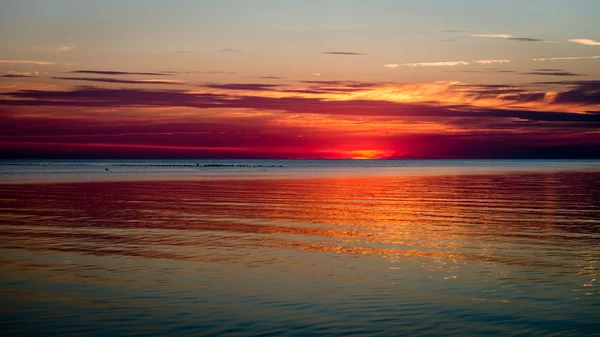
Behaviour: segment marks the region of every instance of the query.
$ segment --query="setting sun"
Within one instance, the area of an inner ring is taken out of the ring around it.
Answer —
[[[382,159],[391,157],[394,154],[390,151],[380,150],[354,150],[346,153],[348,158],[355,159]]]

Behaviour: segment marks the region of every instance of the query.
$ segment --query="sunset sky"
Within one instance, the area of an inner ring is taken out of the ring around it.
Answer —
[[[0,158],[600,158],[600,0],[448,1],[271,0],[157,1],[1,0],[0,11]]]

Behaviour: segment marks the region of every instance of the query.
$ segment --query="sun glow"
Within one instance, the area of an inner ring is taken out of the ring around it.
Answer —
[[[353,151],[348,151],[344,153],[346,157],[353,159],[359,160],[370,159],[382,159],[391,157],[394,153],[390,151],[380,150],[351,150]]]

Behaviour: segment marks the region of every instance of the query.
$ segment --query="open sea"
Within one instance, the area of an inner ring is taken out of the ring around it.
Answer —
[[[600,336],[600,161],[516,160],[65,160],[0,161],[0,335],[17,336],[433,336]]]

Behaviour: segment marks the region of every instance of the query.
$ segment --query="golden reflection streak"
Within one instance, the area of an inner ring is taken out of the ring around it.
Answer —
[[[210,246],[254,249],[258,246],[358,254],[374,254],[395,257],[409,256],[429,259],[439,265],[465,260],[499,264],[573,268],[572,258],[577,249],[589,249],[589,240],[595,237],[568,234],[586,233],[595,222],[580,212],[579,222],[562,223],[570,207],[593,207],[594,185],[573,195],[562,192],[565,187],[578,186],[578,180],[593,178],[588,175],[521,174],[512,176],[461,176],[294,179],[288,180],[128,182],[4,185],[0,191],[1,205],[11,226],[3,226],[0,235],[5,248],[77,251],[88,254],[127,255],[181,259],[197,259],[208,234]],[[542,250],[562,247],[565,256],[552,258],[540,257],[533,251],[518,251],[522,244]],[[515,206],[514,202],[526,196],[531,200],[526,207]],[[548,190],[549,180],[561,190]]]

